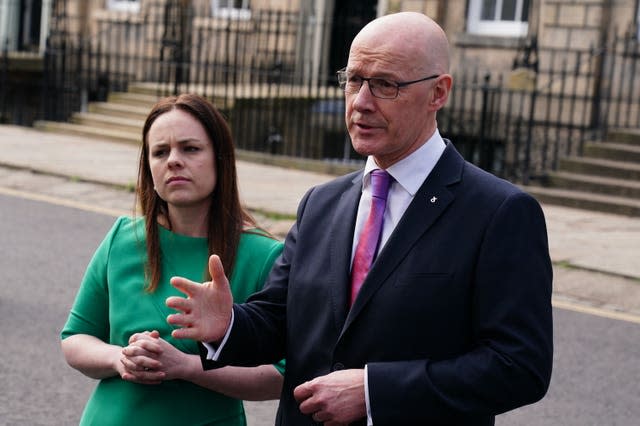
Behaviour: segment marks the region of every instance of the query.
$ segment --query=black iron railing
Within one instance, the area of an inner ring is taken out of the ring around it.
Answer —
[[[325,36],[335,30],[332,22],[314,17],[285,11],[253,11],[250,19],[244,20],[212,17],[210,11],[180,8],[177,1],[149,2],[150,7],[136,15],[106,16],[96,21],[96,28],[90,37],[80,38],[68,28],[73,24],[66,15],[65,2],[57,2],[45,56],[40,105],[37,118],[66,121],[72,113],[83,109],[89,101],[105,101],[111,92],[128,90],[133,85],[146,87],[158,96],[193,91],[209,98],[230,118],[238,148],[281,155],[345,162],[362,160],[352,149],[345,129],[343,97],[336,85]],[[535,65],[501,74],[480,70],[454,72],[454,88],[447,106],[439,114],[439,127],[444,135],[452,140],[468,159],[484,168],[511,180],[525,183],[556,167],[560,158],[569,155],[580,155],[585,141],[603,136],[609,127],[640,128],[640,56],[637,38],[629,34],[614,37],[605,45],[582,51],[535,49]],[[5,51],[0,59],[0,113],[21,106],[7,102],[8,88],[21,84],[9,74]],[[358,28],[348,28],[342,33],[356,33]]]
[[[515,70],[511,73],[499,74],[479,71],[463,72],[455,76],[455,86],[448,105],[440,114],[439,124],[444,133],[458,143],[467,158],[482,167],[514,181],[528,183],[530,179],[542,176],[547,170],[556,170],[560,158],[573,155],[581,155],[585,141],[604,138],[609,127],[640,128],[640,45],[632,34],[613,38],[607,45],[585,51],[573,51],[545,49],[538,50],[539,62],[536,67]]]

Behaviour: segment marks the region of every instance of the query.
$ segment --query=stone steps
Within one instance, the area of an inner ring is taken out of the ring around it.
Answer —
[[[111,129],[120,130],[141,135],[144,124],[144,120],[137,118],[127,118],[105,114],[88,112],[86,113],[74,113],[71,118],[71,123],[81,125],[93,127],[99,129]]]
[[[557,171],[549,172],[539,185],[532,185],[525,188],[542,202],[584,209],[594,210],[630,216],[640,216],[640,129],[612,129],[604,141],[586,143],[582,157],[574,156],[560,159]]]
[[[560,160],[558,170],[595,176],[621,179],[626,180],[640,180],[640,164],[636,164],[625,162],[584,157],[569,157]]]
[[[145,107],[112,101],[100,102],[90,103],[88,107],[89,112],[123,118],[132,119],[144,120],[149,112],[153,104]]]
[[[640,199],[640,182],[636,181],[573,173],[560,171],[549,174],[547,185],[554,188],[570,188],[577,191],[621,197]]]
[[[40,130],[65,134],[69,134],[91,138],[107,139],[119,142],[134,144],[139,144],[141,140],[140,132],[134,133],[124,130],[99,127],[89,125],[77,124],[65,122],[41,121],[36,121],[33,126]]]
[[[522,188],[532,195],[540,202],[576,208],[637,217],[640,217],[640,200],[586,192],[569,189],[548,188],[537,186],[526,186]]]
[[[90,138],[94,137],[105,138],[119,142],[135,144],[140,144],[142,136],[142,129],[147,115],[159,98],[154,95],[146,93],[134,93],[114,92],[109,95],[107,102],[93,102],[88,105],[88,112],[78,112],[73,114],[68,122],[37,121],[33,127],[48,131],[78,135]]]
[[[629,144],[606,142],[601,142],[599,143],[590,143],[585,146],[583,155],[590,158],[596,158],[640,164],[640,145],[637,146]]]
[[[635,146],[640,146],[640,129],[610,129],[608,136],[608,140]]]

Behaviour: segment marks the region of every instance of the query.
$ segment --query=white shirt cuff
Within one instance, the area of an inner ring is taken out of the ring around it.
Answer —
[[[234,321],[234,312],[232,309],[230,323],[226,332],[220,344],[216,349],[210,344],[206,342],[201,342],[207,350],[206,360],[218,361],[220,355],[224,346],[227,341],[231,331]]]
[[[365,398],[366,407],[367,421],[367,426],[373,426],[373,422],[371,414],[371,410],[369,398],[368,381],[368,369],[367,365],[365,365],[364,372],[364,376]]]

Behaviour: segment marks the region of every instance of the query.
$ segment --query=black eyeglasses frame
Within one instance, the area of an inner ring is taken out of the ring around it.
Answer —
[[[413,84],[437,78],[441,76],[441,74],[434,74],[426,77],[410,81],[399,82],[377,77],[371,77],[367,78],[359,76],[358,77],[363,81],[357,91],[352,93],[358,93],[364,83],[367,82],[371,95],[377,98],[382,99],[394,99],[398,97],[400,88]],[[371,87],[370,80],[383,80],[394,84],[396,88],[395,96],[391,97],[382,97],[375,94]],[[343,90],[346,90],[347,76],[346,67],[337,71],[336,73],[338,80],[339,87]]]

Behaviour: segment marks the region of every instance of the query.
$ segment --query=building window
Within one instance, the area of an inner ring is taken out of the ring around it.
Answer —
[[[639,0],[637,4],[636,5],[636,21],[637,37],[640,42],[640,0]]]
[[[470,0],[468,14],[468,32],[476,34],[519,37],[527,35],[528,26],[529,0]]]
[[[250,1],[248,0],[211,0],[212,9],[212,13],[214,17],[237,19],[246,20],[251,18]]]
[[[140,7],[140,0],[107,0],[107,6],[109,10],[132,12],[138,13]]]

